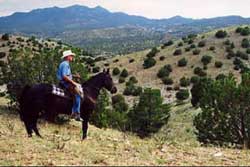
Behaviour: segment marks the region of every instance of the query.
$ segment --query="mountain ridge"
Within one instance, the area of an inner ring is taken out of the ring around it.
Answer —
[[[185,36],[192,33],[193,34],[210,31],[213,29],[221,28],[235,25],[250,24],[250,18],[246,18],[234,15],[204,19],[197,19],[187,18],[180,16],[174,16],[167,19],[151,19],[141,16],[130,15],[122,12],[112,12],[100,6],[90,8],[86,6],[75,5],[63,8],[57,7],[53,7],[33,10],[29,12],[18,12],[11,15],[10,16],[0,17],[0,33],[8,33],[40,37],[45,38],[54,38],[88,50],[96,55],[102,55],[106,53],[112,54],[112,55],[129,53],[153,47],[165,42],[169,40],[164,37],[173,38],[177,38]],[[100,31],[98,39],[96,37],[96,31]],[[111,27],[114,30],[110,30]]]

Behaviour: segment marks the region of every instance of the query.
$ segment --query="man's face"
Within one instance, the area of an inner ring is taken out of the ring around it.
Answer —
[[[69,62],[73,61],[73,55],[69,55],[68,57],[68,61],[71,61]]]

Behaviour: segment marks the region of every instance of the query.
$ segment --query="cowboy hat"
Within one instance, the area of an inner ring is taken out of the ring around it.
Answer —
[[[63,52],[63,56],[61,57],[62,59],[68,56],[75,56],[75,52],[74,54],[71,50],[67,50]]]

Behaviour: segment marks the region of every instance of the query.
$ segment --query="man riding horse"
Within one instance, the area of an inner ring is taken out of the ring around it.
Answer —
[[[82,117],[81,119],[80,114],[81,94],[81,85],[76,82],[72,80],[73,76],[71,72],[70,64],[69,63],[73,61],[73,57],[75,56],[75,53],[72,53],[71,49],[63,52],[63,56],[61,57],[63,60],[60,64],[57,73],[57,78],[59,81],[59,85],[64,88],[71,92],[74,96],[74,104],[73,104],[71,117],[73,118],[74,117],[76,121],[82,121]],[[79,75],[75,75],[75,77],[80,77]]]
[[[21,120],[24,122],[25,127],[28,134],[28,137],[32,137],[32,133],[35,132],[36,135],[41,137],[37,125],[38,117],[43,116],[53,122],[54,118],[59,114],[74,115],[77,120],[82,120],[82,139],[86,139],[87,135],[88,127],[88,123],[91,115],[93,111],[96,107],[96,102],[100,93],[101,89],[105,89],[113,94],[117,92],[117,89],[114,83],[110,74],[109,69],[92,76],[86,81],[80,85],[72,80],[72,76],[69,64],[72,61],[75,54],[70,51],[64,51],[62,57],[64,61],[60,64],[57,75],[61,85],[68,89],[73,90],[74,94],[74,98],[75,102],[71,99],[68,98],[66,94],[59,92],[55,93],[58,89],[54,84],[42,83],[31,85],[25,85],[19,98],[20,108],[19,112]],[[84,98],[81,99],[83,93],[84,91]]]

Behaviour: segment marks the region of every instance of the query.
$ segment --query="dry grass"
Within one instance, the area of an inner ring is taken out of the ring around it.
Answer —
[[[132,134],[119,132],[120,131],[109,129],[100,129],[90,125],[89,130],[88,139],[84,141],[80,141],[80,123],[72,121],[68,124],[62,125],[56,125],[43,122],[39,123],[40,130],[44,137],[44,140],[34,136],[28,139],[22,123],[19,119],[17,115],[10,112],[3,106],[1,106],[0,113],[0,165],[90,165],[250,165],[250,152],[242,150],[213,147],[202,147],[191,134],[186,136],[181,131],[187,132],[185,128],[191,127],[191,121],[188,122],[189,118],[185,116],[185,112],[189,113],[193,110],[189,104],[173,108],[172,115],[168,129],[170,129],[167,136],[164,129],[153,137],[146,139],[141,139]],[[181,117],[176,116],[181,114]]]

